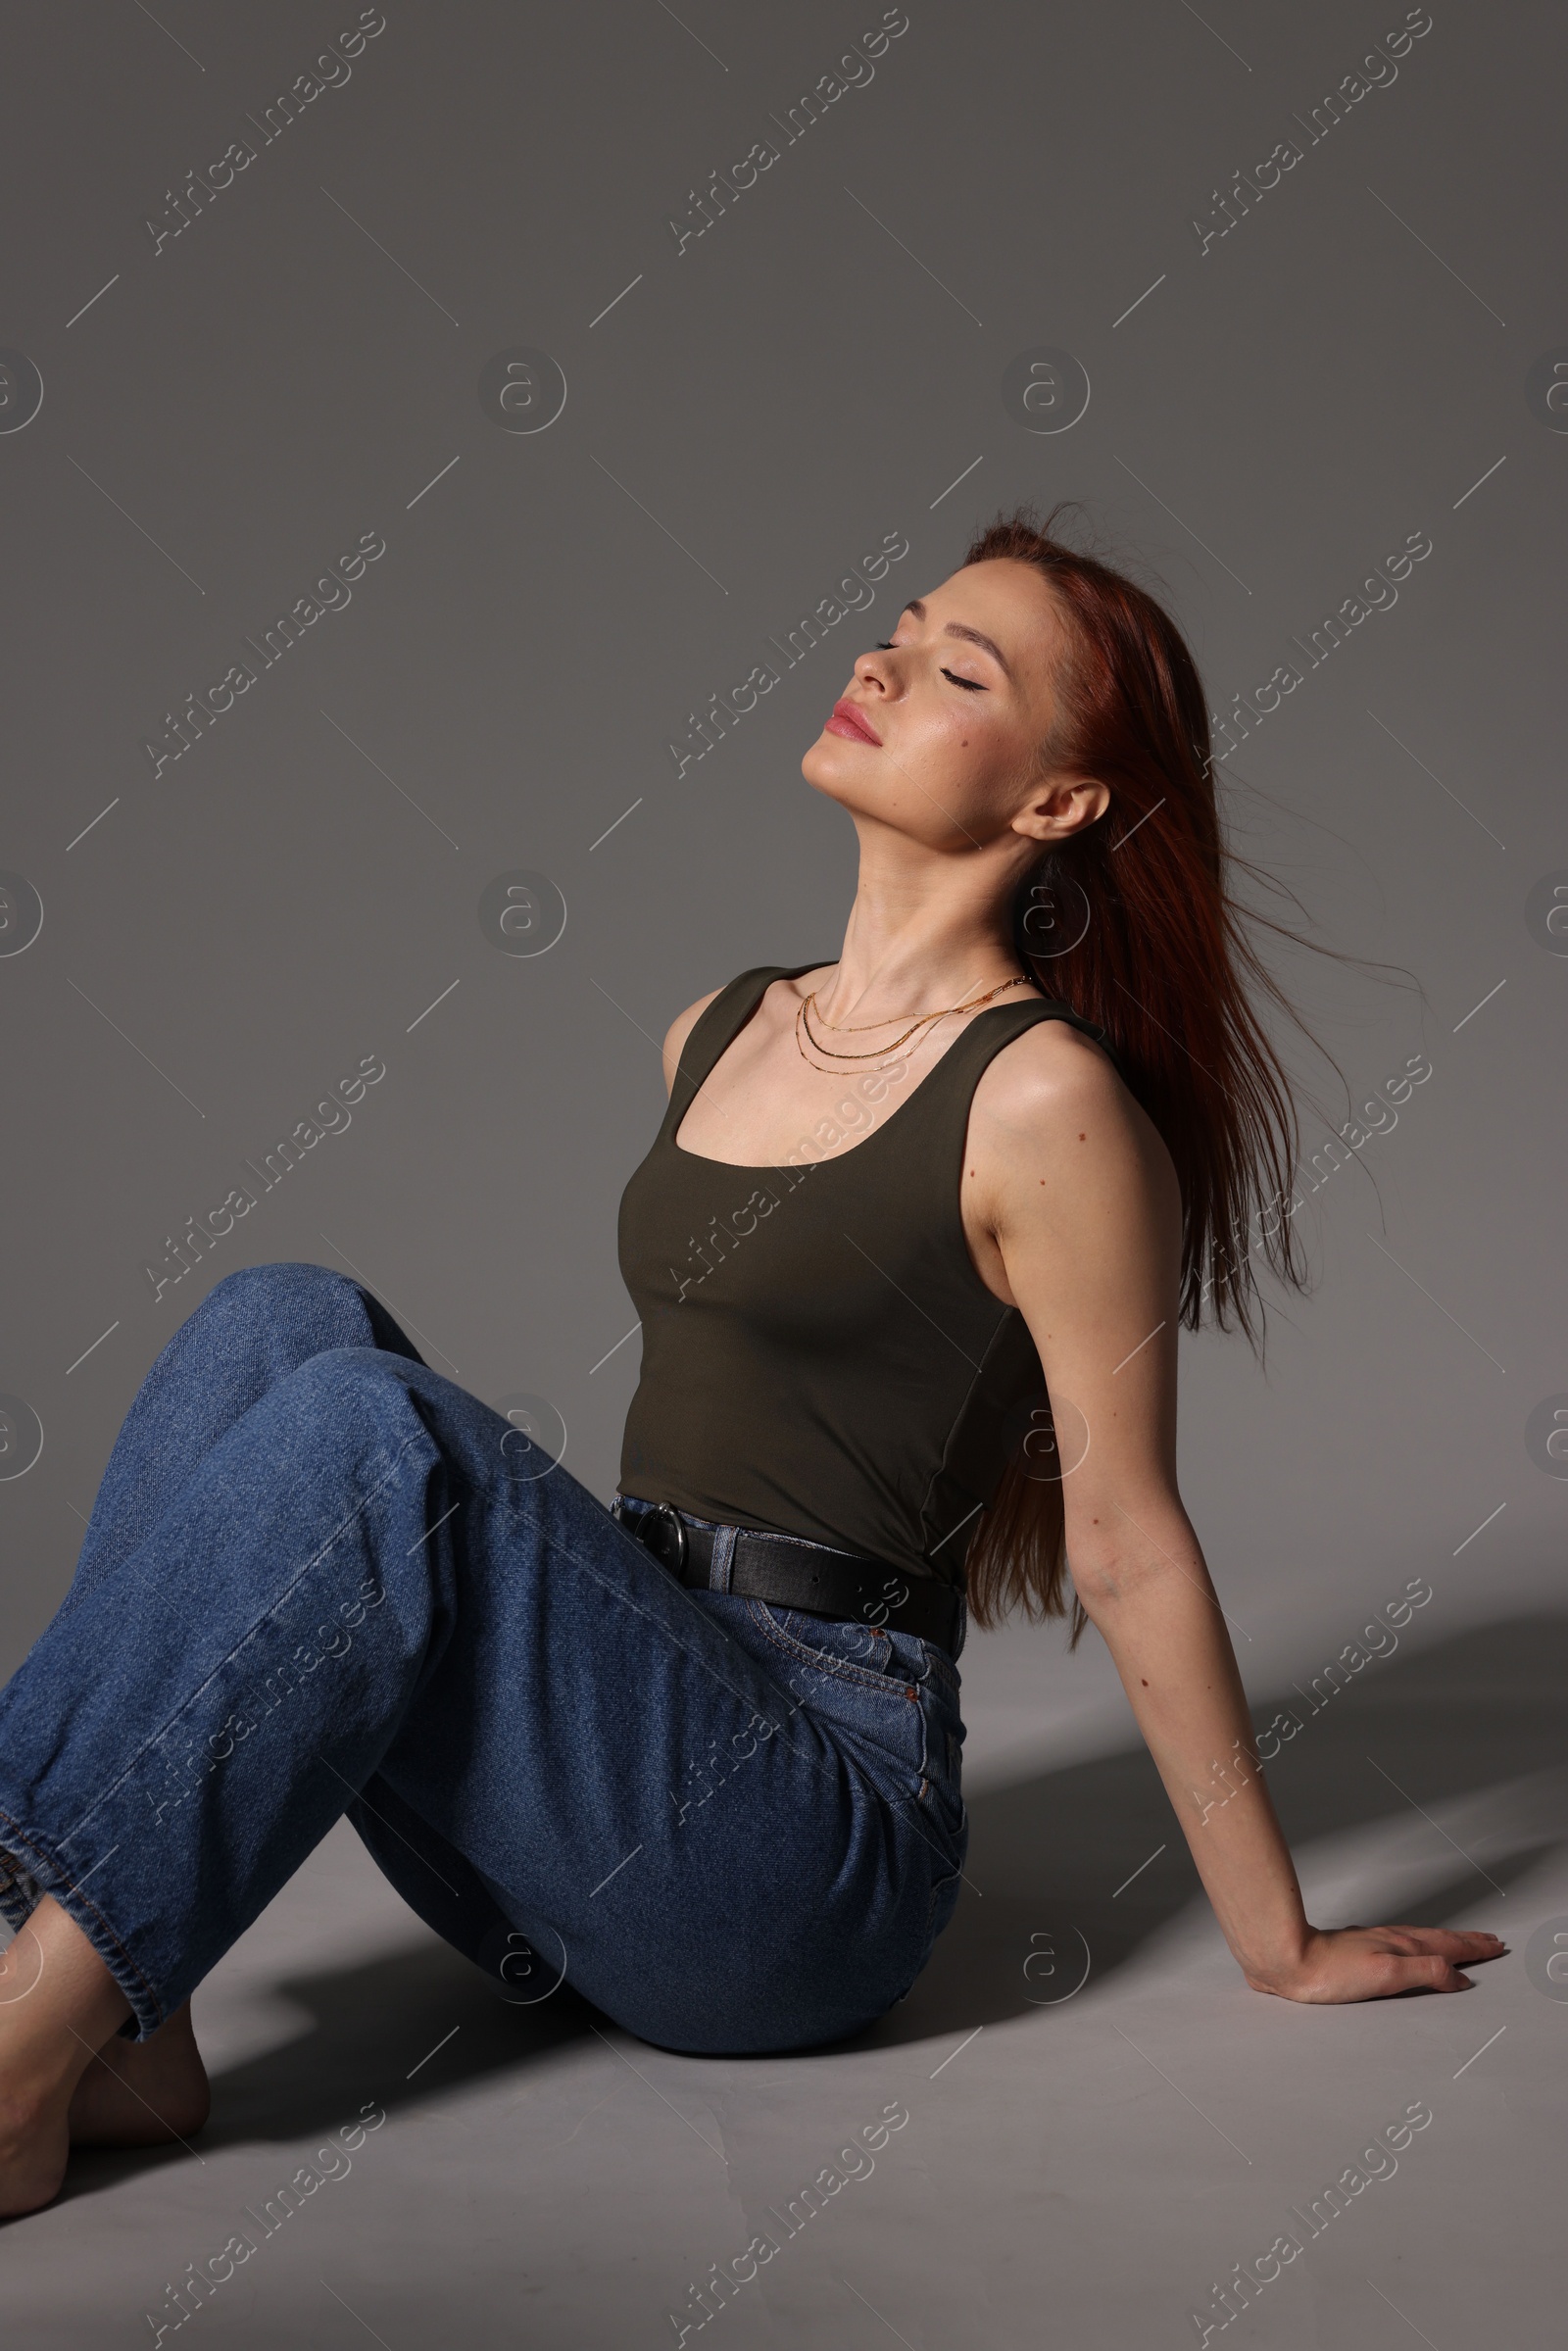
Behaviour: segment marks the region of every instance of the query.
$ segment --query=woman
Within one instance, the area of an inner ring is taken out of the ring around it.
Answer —
[[[612,1515],[522,1431],[428,1369],[376,1300],[319,1267],[263,1266],[220,1282],[154,1365],[118,1438],[70,1594],[0,1700],[0,1901],[17,1933],[0,1984],[0,2211],[25,2212],[56,2194],[72,2136],[124,2143],[191,2133],[208,2110],[188,1995],[343,1812],[414,1909],[463,1951],[540,1997],[563,1979],[643,2038],[688,2052],[803,2048],[856,2032],[907,1991],[954,1908],[965,1846],[956,1669],[966,1613],[1059,1612],[1069,1557],[1077,1616],[1104,1637],[1247,1984],[1313,2003],[1455,1987],[1500,1941],[1478,1932],[1312,1927],[1260,1775],[1242,1683],[1175,1475],[1177,1324],[1249,1313],[1254,1248],[1298,1283],[1288,1214],[1295,1111],[1241,983],[1261,980],[1227,893],[1200,681],[1173,623],[1138,587],[1055,541],[1024,511],[985,531],[958,569],[863,656],[802,771],[855,819],[860,879],[838,963],[751,971],[687,1009],[665,1038],[668,1112],[621,1205],[621,1269],[641,1312],[644,1352]]]

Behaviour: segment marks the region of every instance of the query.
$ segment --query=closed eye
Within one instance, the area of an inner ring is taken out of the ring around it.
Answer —
[[[941,673],[956,685],[967,691],[987,691],[988,689],[982,682],[964,679],[943,666]],[[879,641],[875,649],[882,650],[894,650],[893,641]]]

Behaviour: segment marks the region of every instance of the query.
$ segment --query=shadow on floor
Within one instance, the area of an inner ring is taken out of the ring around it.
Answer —
[[[455,1950],[433,1940],[340,1970],[285,1980],[278,1988],[315,2018],[313,2029],[296,2041],[228,2070],[214,2080],[214,2113],[202,2139],[203,2149],[260,2137],[293,2138],[354,2119],[368,2100],[377,2101],[389,2114],[427,2095],[446,2095],[474,2080],[535,2062],[590,2034],[590,2019],[609,2032],[616,2028],[565,1986],[534,2008],[508,2007],[478,1969]]]
[[[926,1970],[907,1998],[849,2046],[871,2047],[970,2031],[1103,1982],[1202,1891],[1197,1873],[1148,1752],[1140,1746],[982,1792],[972,1800],[967,1888]],[[1421,1817],[1418,1811],[1562,1765],[1560,1694],[1568,1676],[1568,1617],[1534,1615],[1478,1627],[1420,1652],[1373,1663],[1310,1713],[1310,1697],[1289,1687],[1253,1706],[1259,1727],[1289,1706],[1303,1725],[1267,1773],[1275,1803],[1292,1844]],[[260,2138],[294,2142],[352,2119],[369,2099],[392,2111],[474,2080],[533,2065],[611,2022],[565,1987],[534,2008],[509,2006],[460,1953],[432,1940],[354,1967],[283,1979],[277,1988],[316,2020],[297,2040],[219,2076],[203,2151]],[[1523,1877],[1560,1844],[1525,1818],[1503,1850],[1495,1834],[1474,1869],[1432,1827],[1432,1878],[1420,1897],[1398,1896],[1401,1923],[1439,1925]],[[190,2159],[177,2148],[134,2155],[85,2154],[73,2165],[73,2192],[88,2191],[152,2163]],[[1486,1916],[1506,1934],[1500,1901]]]
[[[959,2032],[1072,1995],[1088,1980],[1102,1983],[1203,1891],[1197,1870],[1147,1749],[1141,1746],[987,1791],[972,1802],[967,1884],[953,1921],[913,1991],[862,2038],[880,2044]],[[1561,1693],[1568,1672],[1568,1617],[1539,1614],[1478,1627],[1420,1652],[1369,1664],[1338,1690],[1286,1688],[1253,1703],[1259,1729],[1288,1707],[1301,1726],[1266,1770],[1270,1792],[1292,1847],[1387,1824],[1420,1824],[1421,1812],[1515,1779],[1563,1767]],[[1417,1897],[1404,1890],[1360,1919],[1321,1917],[1319,1925],[1444,1924],[1465,1912],[1508,1935],[1503,1893],[1561,1846],[1533,1806],[1506,1843],[1494,1837],[1473,1868],[1435,1826],[1430,1827],[1431,1874]]]
[[[82,2149],[74,2154],[62,2201],[105,2189],[133,2175],[245,2143],[276,2141],[295,2145],[354,2123],[373,2103],[390,2115],[431,2096],[447,2096],[469,2082],[533,2065],[556,2050],[591,2037],[591,2023],[610,2033],[617,2028],[565,1986],[533,2009],[508,2006],[476,1967],[451,1947],[433,1939],[352,1966],[280,1979],[275,1989],[314,2020],[296,2039],[213,2076],[214,2112],[197,2144],[142,2150]]]

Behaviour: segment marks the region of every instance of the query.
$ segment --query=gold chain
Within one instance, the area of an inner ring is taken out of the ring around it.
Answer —
[[[818,1053],[826,1053],[832,1061],[844,1062],[879,1060],[895,1056],[915,1033],[953,1014],[977,1009],[1010,988],[1032,984],[1027,974],[1016,974],[974,999],[919,1016],[894,1043],[865,1053],[845,1053],[826,1046],[812,1033],[808,1013],[816,999],[816,991],[810,992],[799,1004],[795,1024],[797,1047],[804,1060],[827,1074],[835,1074],[830,1067],[811,1062],[801,1040],[803,1029],[807,1042]],[[887,1021],[862,1024],[833,1024],[822,1020],[834,1033],[862,1033]]]

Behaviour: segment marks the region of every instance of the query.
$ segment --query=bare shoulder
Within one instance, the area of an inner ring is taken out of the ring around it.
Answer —
[[[1100,1047],[1069,1022],[1055,1019],[1039,1022],[997,1053],[983,1072],[971,1104],[966,1181],[973,1181],[995,1230],[1046,1212],[1054,1222],[1102,1218],[1106,1211],[1119,1215],[1137,1203],[1169,1232],[1180,1228],[1180,1192],[1173,1161],[1156,1128]]]
[[[1059,1114],[1072,1105],[1109,1109],[1120,1098],[1132,1102],[1109,1057],[1089,1037],[1062,1018],[1038,1021],[993,1056],[983,1072],[974,1096],[974,1111],[999,1125],[1039,1134],[1043,1124],[1051,1128]]]
[[[666,1033],[662,1047],[666,1093],[672,1091],[674,1077],[692,1030],[705,1011],[723,991],[715,989],[693,1003],[679,1014]],[[770,982],[770,988],[782,991],[786,1000],[785,1010],[792,1019],[795,1004],[811,987],[821,985],[833,967],[824,964],[809,972]]]
[[[723,990],[715,989],[697,1000],[683,1010],[670,1025],[663,1041],[662,1053],[666,1095],[672,1092],[674,1079],[685,1045],[697,1021]]]

